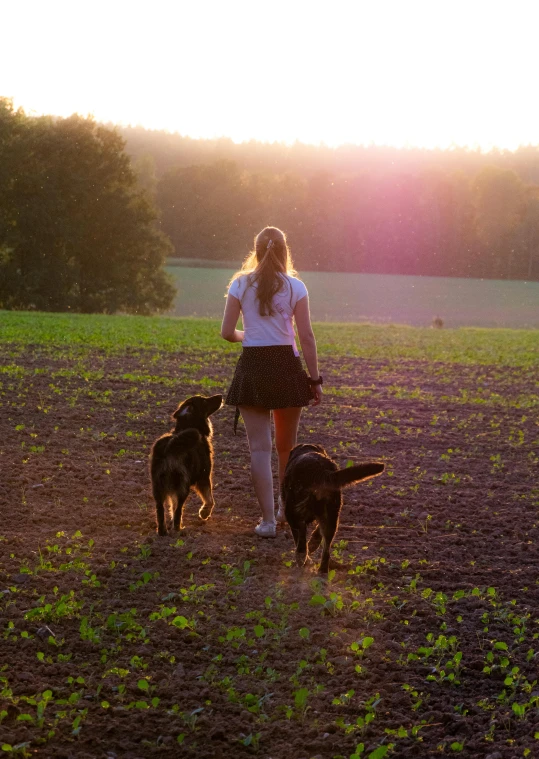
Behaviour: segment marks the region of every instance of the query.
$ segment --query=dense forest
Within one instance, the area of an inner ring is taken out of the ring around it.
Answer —
[[[255,233],[267,223],[282,227],[287,233],[297,267],[301,270],[353,271],[486,278],[539,280],[539,147],[525,146],[516,151],[484,152],[455,147],[447,150],[400,149],[376,146],[343,146],[336,149],[324,146],[249,143],[237,144],[227,139],[197,140],[170,133],[133,128],[120,129],[142,185],[153,195],[161,214],[161,227],[173,242],[176,257],[239,261],[248,251]]]

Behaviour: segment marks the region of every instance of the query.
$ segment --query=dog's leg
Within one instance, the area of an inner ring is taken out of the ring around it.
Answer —
[[[165,503],[167,499],[164,488],[159,486],[155,481],[152,489],[156,507],[156,511],[157,531],[158,535],[163,536],[167,534],[165,523]]]
[[[173,516],[175,512],[177,505],[177,497],[175,493],[172,493],[165,502],[165,507],[166,511],[165,516],[165,522],[167,526],[168,531],[171,532]]]
[[[164,503],[162,498],[156,497],[156,509],[157,527],[157,531],[160,536],[165,536],[167,533],[165,525],[165,518]]]
[[[301,567],[305,564],[307,556],[307,543],[306,539],[307,531],[307,526],[305,521],[297,517],[298,516],[289,509],[287,512],[287,520],[292,532],[296,547],[296,564]]]
[[[299,535],[297,543],[296,552],[296,561],[297,565],[301,567],[304,566],[307,559],[307,526],[304,521],[300,523],[299,530]]]
[[[205,522],[211,515],[215,504],[213,498],[211,482],[209,479],[198,482],[196,486],[197,491],[203,500],[203,504],[199,511],[199,518]]]
[[[319,548],[322,539],[322,535],[318,524],[311,536],[309,540],[308,547],[308,553],[311,554]]]
[[[172,528],[175,532],[183,529],[183,522],[182,518],[183,514],[183,506],[189,494],[189,488],[178,490],[173,499],[176,503],[173,513]]]
[[[323,551],[319,571],[320,574],[327,574],[329,568],[330,552],[331,544],[337,529],[338,523],[338,513],[326,513],[326,518],[323,523],[318,524],[322,534],[322,541]]]

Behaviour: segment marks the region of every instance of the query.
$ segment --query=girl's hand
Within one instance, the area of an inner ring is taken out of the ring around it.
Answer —
[[[317,384],[312,386],[313,401],[312,406],[316,406],[321,404],[323,393],[322,384]]]

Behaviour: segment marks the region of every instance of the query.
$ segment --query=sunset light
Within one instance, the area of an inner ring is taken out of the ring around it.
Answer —
[[[253,2],[176,2],[161,0],[152,3],[112,2],[76,3],[54,0],[11,4],[1,11],[5,34],[0,53],[0,91],[30,113],[92,114],[100,121],[170,130],[194,137],[229,137],[238,142],[248,140],[341,144],[354,143],[447,148],[451,144],[515,149],[518,145],[539,142],[535,73],[537,5],[527,2],[400,1],[315,3],[296,0],[268,4]]]
[[[539,754],[539,195],[538,0],[0,0],[0,619],[0,747],[5,757],[264,759],[538,758]]]

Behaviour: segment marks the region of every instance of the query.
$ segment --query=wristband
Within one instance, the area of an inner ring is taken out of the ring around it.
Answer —
[[[318,379],[315,379],[309,378],[309,382],[311,386],[322,385],[323,385],[323,379],[322,375],[319,375]]]

